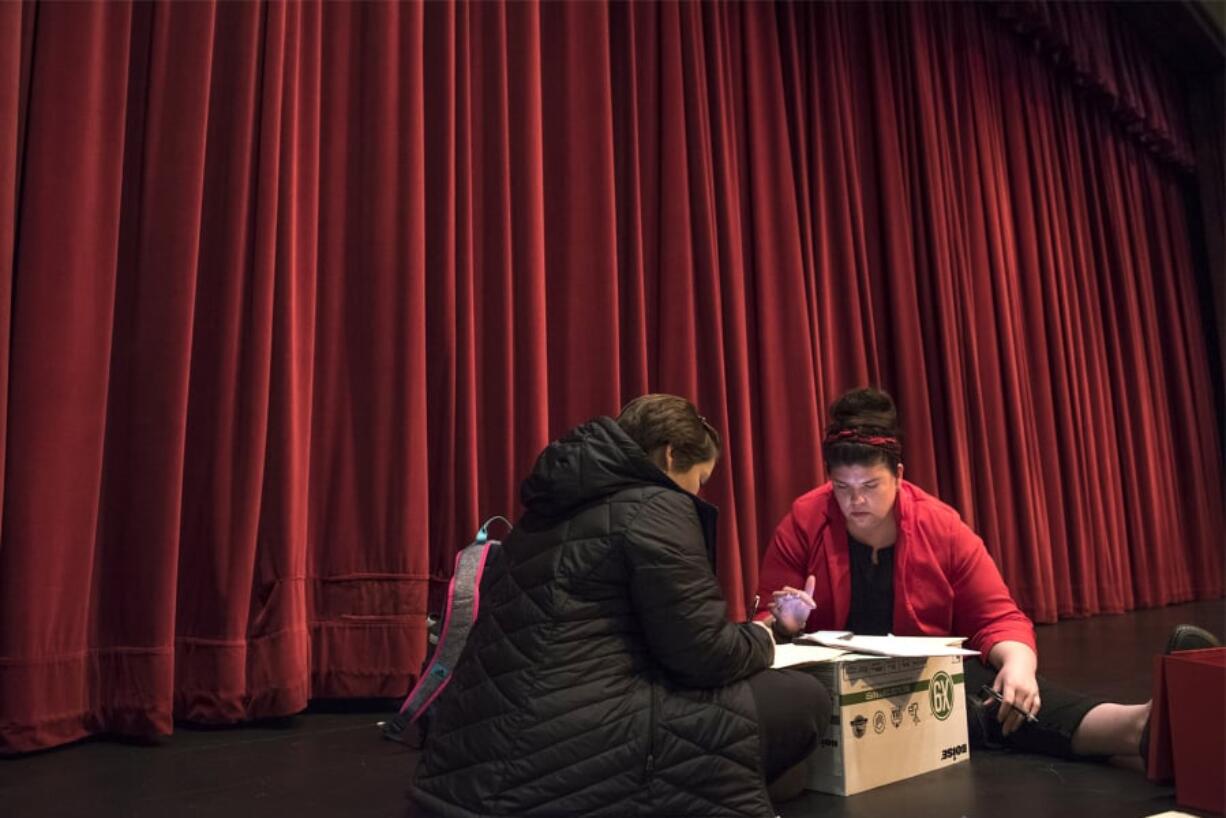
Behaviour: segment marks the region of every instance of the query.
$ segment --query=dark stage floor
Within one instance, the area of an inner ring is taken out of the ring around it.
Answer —
[[[342,712],[311,712],[282,722],[211,731],[180,728],[172,738],[157,746],[136,746],[98,739],[20,759],[0,760],[0,816],[7,818],[166,818],[173,815],[236,818],[255,816],[406,818],[412,814],[404,795],[417,754],[379,738],[373,724],[382,711]],[[1138,773],[1090,763],[1075,763],[1037,756],[988,752],[956,767],[846,798],[811,793],[781,810],[784,818],[815,816],[992,816],[996,818],[1055,816],[1130,818],[1176,809],[1171,788],[1150,784]],[[1219,600],[1040,627],[1038,633],[1042,672],[1067,684],[1120,701],[1133,702],[1149,698],[1151,655],[1161,649],[1172,625],[1189,621],[1222,633],[1226,619],[1226,601]]]

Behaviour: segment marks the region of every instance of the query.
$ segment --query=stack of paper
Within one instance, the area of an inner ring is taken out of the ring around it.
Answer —
[[[961,647],[962,637],[900,637],[891,635],[885,636],[859,636],[847,631],[819,631],[798,637],[798,641],[812,643],[838,649],[842,652],[849,652],[897,657],[968,656],[978,655],[979,652]]]
[[[774,661],[771,667],[776,669],[823,662],[846,654],[846,650],[824,647],[812,642],[790,644],[784,643],[775,645]]]

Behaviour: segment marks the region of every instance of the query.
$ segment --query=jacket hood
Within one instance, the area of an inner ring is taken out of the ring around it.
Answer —
[[[629,487],[650,484],[665,486],[680,490],[670,478],[647,458],[646,454],[621,428],[612,418],[602,416],[577,427],[547,446],[538,457],[531,472],[521,485],[521,500],[527,512],[544,519],[560,519],[579,507]]]

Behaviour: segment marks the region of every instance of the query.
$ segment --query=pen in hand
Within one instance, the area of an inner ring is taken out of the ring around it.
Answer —
[[[1037,723],[1038,719],[1032,714],[1024,710],[1019,706],[1005,702],[1003,695],[993,688],[987,685],[983,685],[980,689],[981,697],[989,697],[996,700],[1000,704],[1006,705],[1022,714],[1029,723]]]

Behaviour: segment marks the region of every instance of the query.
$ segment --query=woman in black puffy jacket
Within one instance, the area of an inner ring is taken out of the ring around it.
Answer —
[[[670,395],[648,395],[631,402],[616,420],[600,416],[547,446],[521,487],[524,517],[486,566],[481,588],[481,612],[451,682],[440,698],[413,789],[416,803],[439,816],[774,816],[766,785],[792,780],[830,717],[830,700],[818,680],[799,672],[770,670],[775,645],[768,627],[731,623],[711,565],[716,510],[695,496],[716,465],[721,438],[687,400]]]

